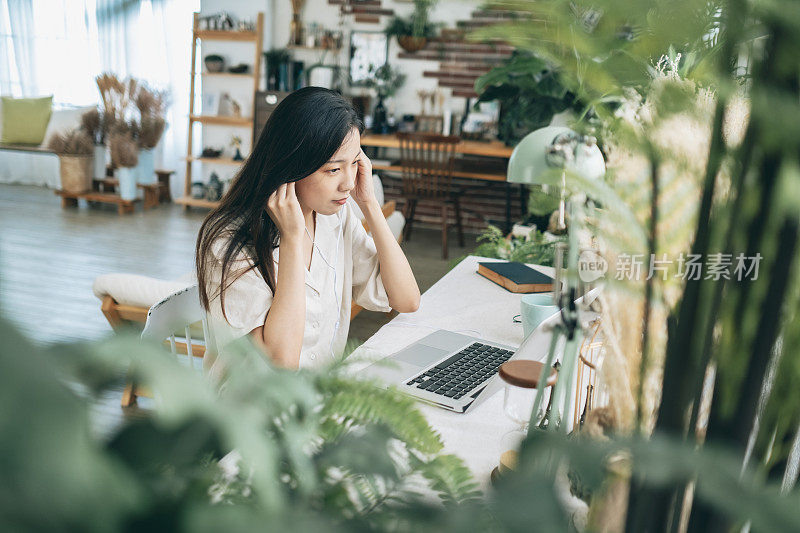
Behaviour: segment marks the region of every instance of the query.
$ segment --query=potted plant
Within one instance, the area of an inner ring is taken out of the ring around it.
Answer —
[[[116,169],[116,174],[119,184],[119,193],[122,199],[127,200],[134,200],[137,195],[137,190],[136,167],[138,163],[138,153],[136,141],[130,127],[118,126],[109,138],[109,145],[111,154],[112,164]]]
[[[266,84],[267,90],[277,90],[284,91],[288,90],[288,64],[290,57],[288,50],[282,48],[280,49],[273,48],[263,53],[266,65],[265,71],[266,73]]]
[[[383,100],[392,96],[396,93],[397,89],[403,85],[406,75],[400,72],[387,63],[376,69],[370,64],[369,77],[364,81],[367,87],[375,89],[378,98],[378,102],[373,113],[373,124],[372,128],[375,133],[388,133],[388,128],[386,111]]]
[[[75,193],[81,193],[91,189],[92,171],[92,162],[94,154],[94,145],[91,138],[83,131],[78,128],[64,133],[54,133],[48,143],[48,148],[58,155],[60,163],[61,191]]]
[[[414,10],[410,16],[406,18],[395,16],[391,19],[384,32],[389,38],[396,37],[400,46],[407,52],[413,53],[423,48],[427,43],[428,39],[435,37],[437,26],[429,21],[429,10],[434,4],[436,0],[414,0]]]
[[[550,124],[553,116],[566,110],[583,108],[581,103],[562,81],[560,72],[546,61],[530,53],[519,51],[515,51],[503,65],[494,68],[476,80],[475,91],[479,94],[478,103],[496,100],[500,103],[500,114],[498,122],[498,137],[511,147],[530,132]]]
[[[157,145],[165,129],[166,123],[164,116],[166,105],[166,93],[149,88],[147,85],[141,84],[139,90],[134,100],[135,105],[139,112],[139,117],[137,142],[139,149],[137,172],[137,179],[140,184],[152,184],[156,182],[154,163],[154,149]]]

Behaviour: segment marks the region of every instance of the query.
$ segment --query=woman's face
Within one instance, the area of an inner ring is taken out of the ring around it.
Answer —
[[[296,182],[296,192],[300,205],[307,210],[312,210],[323,215],[328,215],[336,213],[341,210],[355,185],[361,151],[360,142],[360,135],[357,129],[353,128],[331,159],[316,171],[305,178]]]

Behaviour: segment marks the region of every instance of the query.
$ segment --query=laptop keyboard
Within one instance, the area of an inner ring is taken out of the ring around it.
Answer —
[[[512,357],[514,352],[480,343],[473,343],[435,366],[408,381],[407,385],[453,399],[460,399],[474,389],[484,383],[496,373],[501,365]]]

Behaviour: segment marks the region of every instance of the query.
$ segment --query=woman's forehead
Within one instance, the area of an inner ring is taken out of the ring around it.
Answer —
[[[345,138],[341,145],[331,158],[331,160],[350,159],[355,159],[361,151],[360,142],[360,135],[357,129],[353,128],[349,134]]]

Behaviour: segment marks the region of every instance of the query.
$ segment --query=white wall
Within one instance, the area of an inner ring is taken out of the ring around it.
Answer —
[[[439,62],[413,59],[399,59],[397,54],[401,51],[395,39],[391,39],[389,49],[389,61],[392,66],[400,69],[407,76],[405,84],[387,104],[390,112],[396,112],[398,120],[404,112],[415,114],[421,111],[416,91],[420,89],[429,90],[437,88],[437,79],[422,77],[423,72],[427,70],[438,70]],[[336,59],[329,53],[324,62],[330,64],[337,64],[347,69],[349,65],[349,35],[351,30],[364,31],[381,31],[390,20],[388,16],[381,16],[381,24],[356,24],[352,15],[341,17],[338,5],[329,4],[327,0],[306,0],[302,16],[304,26],[314,22],[329,28],[343,29],[345,45]],[[444,23],[447,28],[455,27],[455,21],[469,19],[472,11],[479,9],[480,1],[450,0],[439,0],[430,17],[431,21]],[[289,39],[291,16],[291,1],[279,0],[275,2],[272,47],[284,47]],[[413,3],[407,1],[383,0],[381,8],[394,9],[396,14],[407,17],[413,10]],[[464,111],[465,98],[450,97],[450,89],[442,88],[447,99],[445,106],[456,112]],[[320,56],[319,52],[297,50],[292,53],[300,60],[313,62]],[[365,91],[360,88],[354,88],[353,93],[361,94]]]

